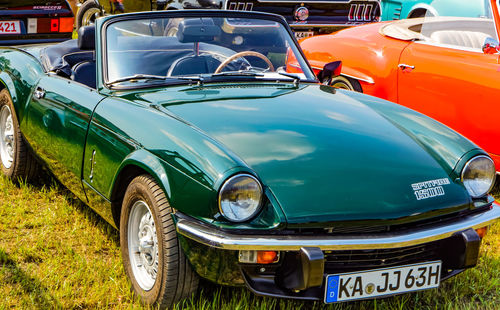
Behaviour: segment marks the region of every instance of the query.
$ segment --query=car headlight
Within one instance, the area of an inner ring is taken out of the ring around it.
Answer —
[[[468,161],[462,171],[461,179],[465,187],[469,193],[473,198],[481,197],[489,193],[494,183],[496,170],[492,159],[487,156],[481,155],[475,157]]]
[[[248,174],[238,174],[230,178],[223,184],[219,193],[219,208],[222,215],[231,222],[242,222],[251,218],[259,211],[262,198],[262,187],[256,178]]]

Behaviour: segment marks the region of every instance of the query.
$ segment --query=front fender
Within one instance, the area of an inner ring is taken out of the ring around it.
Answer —
[[[0,48],[0,82],[9,92],[13,102],[17,117],[22,130],[25,111],[31,97],[32,90],[38,82],[41,76],[45,74],[39,62],[32,55],[20,50],[12,48]]]
[[[379,28],[385,23],[375,23],[342,30],[333,34],[316,36],[304,39],[300,43],[306,57],[316,72],[322,69],[326,63],[338,60],[342,61],[342,75],[358,80],[362,87],[363,93],[376,96],[397,103],[397,90],[394,86],[397,81],[398,64],[401,52],[410,42],[389,38],[379,34]]]
[[[145,171],[153,177],[164,191],[169,201],[172,193],[169,181],[167,175],[167,170],[163,161],[156,156],[144,149],[138,149],[132,153],[123,160],[116,173],[111,187],[112,191],[109,195],[112,197],[112,192],[116,191],[117,186],[122,186],[120,183],[120,176],[132,167],[137,167]]]

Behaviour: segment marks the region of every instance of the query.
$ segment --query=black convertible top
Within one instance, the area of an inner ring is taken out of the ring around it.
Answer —
[[[41,50],[40,55],[41,61],[46,71],[55,72],[60,75],[69,77],[71,74],[71,67],[75,64],[82,61],[92,59],[94,58],[94,51],[88,50],[82,50],[78,48],[78,44],[76,39],[73,39],[57,44],[49,46]]]

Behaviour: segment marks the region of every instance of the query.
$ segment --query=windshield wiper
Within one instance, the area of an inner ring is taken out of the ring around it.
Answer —
[[[293,79],[294,80],[293,82],[294,86],[298,86],[300,80],[300,76],[298,74],[285,72],[276,71],[276,73],[280,74],[280,75],[288,77]]]
[[[203,78],[199,76],[161,76],[157,75],[141,74],[135,74],[135,75],[123,77],[112,81],[105,84],[108,86],[110,86],[114,84],[127,81],[144,80],[164,80],[162,81],[171,80],[183,80],[203,82]]]
[[[265,75],[263,73],[247,70],[241,70],[237,71],[230,71],[215,73],[211,75],[211,77],[218,76],[260,76],[258,77],[263,76]]]

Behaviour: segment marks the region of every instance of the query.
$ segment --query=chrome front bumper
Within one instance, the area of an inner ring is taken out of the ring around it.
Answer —
[[[487,226],[491,224],[500,217],[500,205],[493,203],[492,208],[485,212],[464,218],[452,224],[438,225],[428,228],[411,230],[399,233],[369,234],[363,237],[343,236],[314,236],[258,234],[245,235],[232,233],[197,221],[184,218],[177,218],[177,232],[181,235],[207,246],[225,250],[267,250],[298,251],[302,248],[315,247],[324,250],[353,250],[398,248],[431,242],[444,239],[469,229],[475,229]]]

